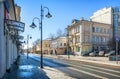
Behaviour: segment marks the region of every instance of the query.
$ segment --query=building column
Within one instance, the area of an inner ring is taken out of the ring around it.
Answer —
[[[9,39],[9,63],[11,66],[12,62],[12,41],[10,37]]]
[[[10,45],[10,37],[8,33],[6,40],[7,44],[6,45],[6,62],[7,66],[6,64],[6,69],[9,73],[10,70],[11,64],[11,58]]]
[[[3,2],[0,2],[0,77],[1,79],[4,74],[6,70],[6,58],[5,47],[5,43],[4,30],[4,6]]]
[[[13,45],[14,57],[14,63],[16,61],[17,57],[17,50],[16,43],[15,41]]]

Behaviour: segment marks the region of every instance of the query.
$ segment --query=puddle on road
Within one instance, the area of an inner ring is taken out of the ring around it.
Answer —
[[[19,66],[20,71],[21,70],[25,70],[25,69],[29,70],[35,68],[35,66],[31,65],[21,65],[23,66]]]
[[[34,75],[35,74],[31,71],[35,68],[37,68],[35,66],[31,65],[21,65],[23,66],[19,66],[19,71],[18,76],[21,77],[30,77]]]

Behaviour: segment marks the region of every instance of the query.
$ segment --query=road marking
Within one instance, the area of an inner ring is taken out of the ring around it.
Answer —
[[[98,70],[88,68],[84,67],[80,67],[83,68],[94,71],[106,74],[111,76],[120,77],[119,75],[114,74],[105,72]]]
[[[81,64],[81,66],[86,66],[87,67],[100,69],[112,72],[119,73],[120,73],[120,71],[115,70],[111,69],[98,67],[90,65],[85,65]],[[68,64],[70,65],[74,65],[73,64],[69,62]],[[66,64],[65,62],[64,64]],[[77,66],[76,64],[75,66]],[[62,63],[63,63],[63,62],[62,61]]]
[[[120,73],[120,71],[114,70],[111,69],[98,67],[89,65],[84,65],[82,66],[87,66],[88,67],[100,69],[113,72],[118,73]]]
[[[92,71],[96,71],[97,72],[106,74],[111,76],[120,77],[119,75],[114,74],[102,71],[89,68],[80,66],[75,65],[71,64],[67,64],[69,65],[81,68],[87,69]]]
[[[82,70],[78,70],[78,69],[72,67],[68,67],[68,68],[82,73],[92,76],[103,79],[108,79],[110,78],[103,77],[99,75],[98,75],[88,72]]]

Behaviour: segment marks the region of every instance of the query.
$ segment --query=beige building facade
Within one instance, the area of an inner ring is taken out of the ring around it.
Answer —
[[[110,24],[98,23],[99,22],[88,21],[83,19],[81,20],[75,20],[75,19],[71,22],[73,23],[66,28],[67,32],[67,39],[69,47],[69,50],[72,50],[69,52],[73,52],[73,53],[78,55],[82,55],[87,52],[87,53],[93,51],[94,49],[99,50],[103,48],[107,48],[108,46],[107,44],[111,38],[110,33],[111,35],[111,28]]]

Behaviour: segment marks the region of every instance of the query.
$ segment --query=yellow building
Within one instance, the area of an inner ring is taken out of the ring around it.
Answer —
[[[16,18],[17,21],[20,21],[20,17],[21,7],[16,4],[15,5]]]
[[[108,47],[107,45],[109,41],[110,40],[113,38],[109,35],[112,34],[111,31],[111,26],[108,24],[101,23],[90,21],[84,20],[83,18],[80,20],[75,20],[77,19],[72,20],[72,24],[70,25],[66,28],[67,32],[67,38],[69,49],[70,50],[72,50],[70,51],[75,53],[73,54],[82,55],[86,53],[90,52],[95,49],[99,50],[103,48],[107,48]]]
[[[50,52],[50,47],[51,39],[46,39],[42,41],[42,50],[43,54],[49,54]],[[40,53],[41,49],[41,44],[39,39],[33,47],[33,51],[37,53]]]
[[[50,49],[51,39],[46,39],[44,40],[43,41],[43,54],[50,54],[50,51],[51,47]]]

